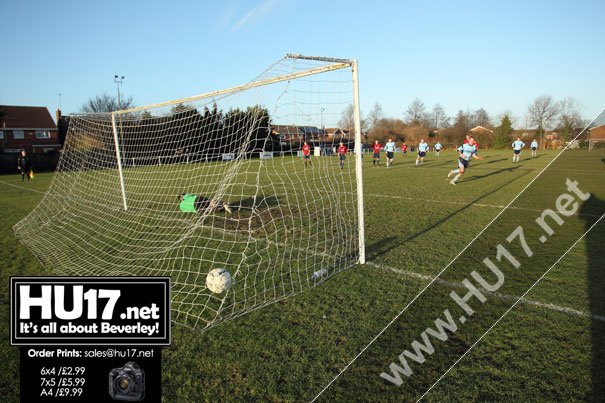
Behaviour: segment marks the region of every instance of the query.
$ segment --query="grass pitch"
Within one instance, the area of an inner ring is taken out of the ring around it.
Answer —
[[[511,163],[512,152],[481,150],[484,160],[474,162],[456,187],[445,180],[448,170],[457,167],[454,151],[442,152],[439,158],[430,153],[421,167],[414,166],[414,157],[396,154],[394,167],[374,167],[368,154],[364,158],[367,264],[344,271],[322,285],[202,333],[177,325],[173,327],[173,345],[163,350],[163,395],[165,401],[290,401],[311,400],[340,374],[318,399],[328,401],[414,401],[432,387],[426,396],[429,400],[599,401],[605,393],[605,226],[601,220],[578,244],[572,245],[605,212],[605,168],[603,152],[569,151],[556,161],[509,208],[496,218],[555,156],[555,152],[541,152],[537,158],[528,158],[529,152],[523,152],[521,163]],[[520,262],[519,269],[501,267],[506,279],[498,294],[489,294],[486,304],[472,303],[478,314],[445,342],[434,340],[435,353],[422,364],[410,362],[415,374],[399,388],[378,377],[445,308],[453,309],[448,294],[453,290],[465,294],[461,281],[479,268],[483,257],[494,257],[495,245],[503,243]],[[9,275],[52,275],[15,237],[11,227],[36,206],[52,179],[52,174],[38,174],[33,183],[21,184],[18,175],[0,177],[0,212],[2,319],[7,324]],[[546,209],[554,207],[568,177],[593,194],[560,226],[554,224],[555,234],[545,243],[538,242],[540,234],[534,220]],[[0,349],[4,369],[0,375],[0,396],[7,401],[18,399],[18,350],[4,343]],[[527,258],[517,240],[507,244],[507,236],[518,226],[522,226],[534,255]],[[435,386],[436,381],[498,318],[503,317]],[[508,314],[502,315],[551,266],[549,273]],[[401,312],[401,316],[356,360],[356,355]],[[492,220],[493,224],[446,270],[442,271]],[[440,281],[433,282],[414,303],[410,302],[441,272]],[[4,339],[8,341],[8,327],[0,328]],[[354,169],[350,157],[346,169]],[[571,247],[567,255],[554,264]]]

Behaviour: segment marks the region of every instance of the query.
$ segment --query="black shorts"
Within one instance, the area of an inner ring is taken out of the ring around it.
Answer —
[[[339,157],[340,161],[344,161],[346,157],[346,155],[344,154],[339,154]]]
[[[373,156],[376,160],[377,159],[380,157],[380,153],[374,153]]]
[[[310,159],[310,154],[306,155],[303,154],[303,158],[306,159]]]
[[[464,169],[468,168],[469,162],[469,161],[460,157],[459,158],[459,166],[464,167]]]
[[[209,199],[202,196],[198,196],[195,201],[194,204],[195,209],[199,212],[199,211],[206,210],[210,205],[210,201]]]
[[[393,154],[395,153],[391,152],[387,152],[386,154],[388,159],[393,159]]]
[[[520,154],[521,150],[513,150],[514,152],[514,154]]]
[[[533,150],[531,151],[535,151],[538,149],[535,147],[530,148]]]
[[[426,152],[420,152],[418,153],[419,157],[424,158],[426,154]]]

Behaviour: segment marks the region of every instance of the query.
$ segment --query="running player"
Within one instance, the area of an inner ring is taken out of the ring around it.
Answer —
[[[465,139],[463,143],[464,144],[468,144],[468,141],[470,137],[472,137],[471,135],[467,134]],[[479,144],[475,138],[475,146],[477,149],[477,153],[480,147]]]
[[[404,157],[408,156],[407,155],[407,148],[408,148],[405,142],[404,141],[401,147],[401,150],[403,154]]]
[[[458,163],[459,167],[458,169],[449,171],[447,178],[449,179],[452,175],[456,175],[450,182],[450,184],[455,185],[457,180],[464,174],[469,165],[471,157],[477,159],[482,159],[484,158],[477,155],[477,150],[475,144],[474,138],[470,135],[466,142],[457,148],[459,157]]]
[[[519,136],[512,144],[513,152],[513,162],[519,162],[520,160],[520,156],[521,150],[525,145]]]
[[[418,147],[418,155],[415,162],[416,166],[421,165],[422,165],[424,159],[429,148],[429,147],[428,143],[424,142],[424,139],[421,139],[419,144]]]
[[[536,139],[533,139],[533,140],[530,145],[532,152],[531,154],[533,158],[534,157],[537,156],[538,143]]]
[[[311,148],[310,147],[306,141],[305,141],[302,147],[302,149],[304,165],[305,169],[307,166],[307,164],[312,166],[310,155]]]
[[[434,147],[435,155],[438,156],[440,155],[440,151],[442,150],[442,146],[440,142],[437,142]]]
[[[344,164],[348,150],[346,146],[345,146],[343,142],[340,142],[340,144],[337,150],[337,152],[339,156],[339,161],[340,169],[344,169]]]
[[[394,153],[396,146],[395,141],[394,143],[390,137],[384,147],[386,153],[387,160],[386,164],[389,169],[393,162]]]
[[[375,140],[375,142],[373,146],[373,165],[375,166],[379,166],[380,154],[381,145],[379,144],[378,140]]]

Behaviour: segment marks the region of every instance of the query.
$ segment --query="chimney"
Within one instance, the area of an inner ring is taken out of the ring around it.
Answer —
[[[56,122],[58,126],[59,124],[59,122],[61,118],[62,114],[61,115],[61,111],[62,110],[58,109],[56,111]]]

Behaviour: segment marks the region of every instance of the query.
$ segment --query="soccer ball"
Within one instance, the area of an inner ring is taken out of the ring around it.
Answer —
[[[221,293],[227,290],[231,287],[233,280],[228,270],[217,268],[210,271],[207,276],[206,281],[206,287],[214,293]]]

